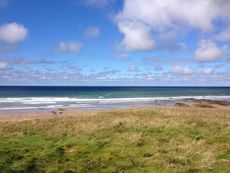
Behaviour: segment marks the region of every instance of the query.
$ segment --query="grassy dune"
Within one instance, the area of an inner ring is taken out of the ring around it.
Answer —
[[[89,113],[88,115],[80,116],[65,116],[48,119],[41,119],[19,122],[0,122],[0,173],[11,172],[66,172],[64,173],[81,172],[119,173],[132,172],[136,173],[145,172],[163,172],[167,173],[180,172],[188,172],[192,173],[201,172],[213,172],[230,173],[230,108],[184,108],[174,107],[172,108],[140,109],[119,110]]]

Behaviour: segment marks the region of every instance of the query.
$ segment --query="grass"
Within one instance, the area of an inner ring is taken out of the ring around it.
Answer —
[[[98,112],[85,116],[59,117],[48,119],[41,119],[19,122],[0,122],[0,173],[42,172],[53,173],[57,172],[70,173],[77,172],[81,173],[90,172],[94,173],[98,172],[103,173],[135,173],[146,172],[157,173],[161,172],[166,173],[186,172],[191,173],[202,172],[230,173],[230,109],[226,108],[181,108],[176,107],[172,108],[138,109],[121,110]]]

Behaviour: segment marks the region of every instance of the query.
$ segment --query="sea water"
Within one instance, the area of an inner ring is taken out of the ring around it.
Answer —
[[[53,86],[0,86],[0,111],[31,110],[41,110],[61,108],[72,109],[104,109],[121,108],[132,107],[168,105],[174,105],[176,102],[184,100],[188,98],[202,99],[223,100],[230,101],[230,87],[106,87],[75,87]]]

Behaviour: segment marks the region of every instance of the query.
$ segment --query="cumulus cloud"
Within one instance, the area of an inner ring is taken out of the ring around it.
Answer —
[[[227,13],[230,9],[230,1],[224,0],[217,1],[215,0],[192,0],[194,1],[186,0],[183,1],[179,0],[125,0],[123,9],[116,15],[116,22],[119,30],[125,36],[121,44],[128,50],[148,50],[154,48],[154,35],[167,33],[173,31],[173,33],[177,33],[182,30],[186,31],[194,29],[197,29],[203,32],[209,32],[214,30],[214,22],[216,19],[226,21],[230,19],[230,15]]]
[[[213,68],[208,68],[204,69],[203,73],[204,71],[204,74],[210,74],[215,72],[215,69]]]
[[[213,61],[223,56],[226,52],[226,48],[225,46],[221,48],[219,47],[213,42],[209,40],[200,40],[198,44],[198,47],[196,51],[195,52],[195,59],[199,61]]]
[[[100,34],[100,29],[99,28],[94,26],[89,26],[91,27],[86,28],[85,33],[86,37],[93,38],[94,37],[98,37]]]
[[[56,49],[57,52],[66,52],[79,53],[81,50],[83,46],[78,42],[74,41],[70,41],[64,42],[66,41],[61,41],[58,45]]]
[[[119,30],[124,34],[124,38],[122,42],[120,43],[119,48],[130,51],[145,51],[150,50],[154,48],[155,44],[154,40],[151,37],[151,29],[146,25],[141,23],[125,21],[121,21],[123,22],[119,22],[118,27],[119,25]]]
[[[152,70],[148,72],[129,73],[124,73],[121,71],[115,69],[105,68],[101,70],[96,70],[89,72],[85,72],[75,68],[69,68],[69,64],[62,64],[60,71],[55,71],[56,67],[55,66],[43,69],[35,69],[29,66],[26,68],[19,68],[14,66],[1,71],[0,79],[0,83],[6,85],[16,84],[15,83],[24,85],[28,84],[57,85],[61,83],[65,83],[67,85],[84,85],[88,84],[95,85],[101,84],[106,85],[148,85],[154,85],[156,84],[161,86],[164,85],[188,85],[190,86],[195,84],[199,85],[224,85],[229,86],[230,82],[230,69],[222,69],[221,72],[216,72],[209,75],[205,75],[204,73],[195,72],[191,74],[178,73],[166,72],[153,72]],[[181,66],[182,69],[187,67]]]
[[[215,15],[213,10],[210,11],[212,5],[210,0],[203,1],[197,0],[191,1],[185,0],[187,1],[175,0],[163,0],[165,1],[159,0],[125,0],[123,11],[117,17],[121,20],[127,20],[138,21],[142,23],[145,23],[153,27],[157,27],[153,30],[164,30],[168,28],[175,27],[177,23],[181,22],[185,22],[189,25],[200,28],[203,30],[212,30],[212,20]]]
[[[8,64],[7,62],[0,62],[0,70],[3,70],[7,68]]]
[[[187,67],[178,66],[174,66],[176,67],[173,67],[172,72],[174,73],[187,75],[188,74],[192,74],[195,72],[193,70]]]
[[[1,25],[0,26],[0,40],[6,42],[10,43],[14,43],[25,40],[26,36],[27,38],[28,32],[28,31],[23,25],[13,22],[14,23],[9,23]]]

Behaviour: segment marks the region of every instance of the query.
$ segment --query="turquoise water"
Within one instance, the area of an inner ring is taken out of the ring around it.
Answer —
[[[2,86],[0,89],[0,111],[11,110],[46,109],[52,109],[61,107],[64,108],[95,109],[105,109],[125,107],[140,106],[169,105],[173,105],[176,101],[188,98],[207,99],[230,100],[230,87],[55,87],[39,87],[35,86],[31,87],[14,87]]]

